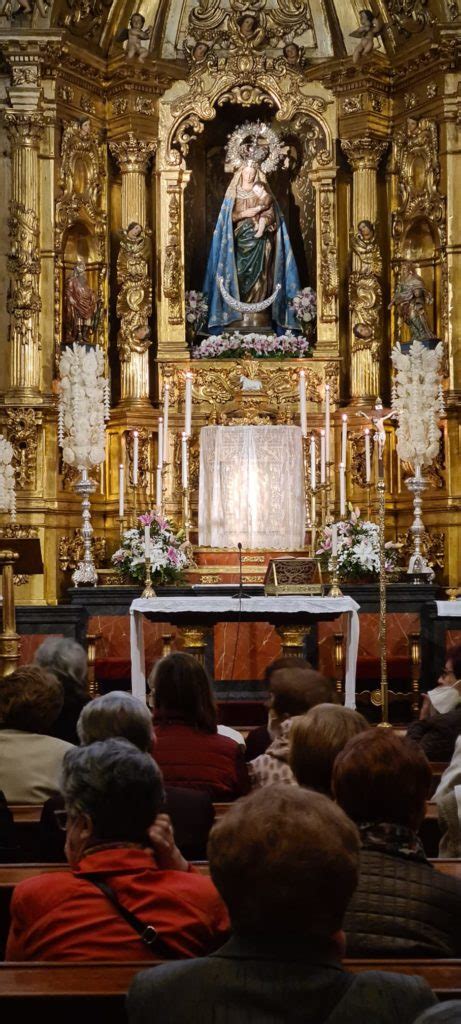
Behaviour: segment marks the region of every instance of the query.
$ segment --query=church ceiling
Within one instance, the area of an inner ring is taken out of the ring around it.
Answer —
[[[359,14],[365,0],[140,0],[54,0],[48,16],[51,25],[66,27],[74,41],[81,40],[83,47],[108,55],[118,53],[121,47],[120,36],[134,10],[139,12],[145,17],[145,26],[152,30],[150,49],[156,59],[185,61],[187,47],[204,38],[217,52],[229,45],[229,25],[241,26],[247,14],[244,31],[248,30],[252,18],[255,31],[261,31],[261,49],[275,53],[288,41],[302,47],[306,63],[313,64],[352,54],[357,41],[351,35],[359,26]],[[383,22],[383,29],[374,47],[391,59],[408,48],[409,43],[438,38],[445,25],[453,28],[460,24],[460,0],[375,0],[367,5]],[[42,27],[45,21],[35,13],[34,22]]]

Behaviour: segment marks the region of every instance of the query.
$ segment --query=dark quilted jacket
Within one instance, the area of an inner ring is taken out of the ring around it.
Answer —
[[[347,937],[347,955],[353,957],[438,957],[447,958],[461,956],[461,880],[441,874],[428,863],[407,859],[403,856],[363,849],[361,855],[361,864],[359,885],[346,913],[344,927]]]
[[[457,737],[461,734],[461,704],[449,712],[411,723],[407,731],[407,736],[417,742],[430,761],[443,762],[449,762],[452,758]]]

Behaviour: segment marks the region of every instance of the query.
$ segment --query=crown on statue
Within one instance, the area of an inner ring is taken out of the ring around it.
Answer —
[[[277,132],[264,122],[258,121],[256,122],[247,122],[236,129],[229,137],[226,155],[226,163],[235,171],[244,164],[252,163],[260,167],[264,174],[274,171],[280,162],[287,166],[287,159],[288,149],[281,139]]]
[[[246,164],[250,164],[261,165],[267,158],[269,156],[270,150],[268,146],[264,146],[252,143],[243,143],[240,147],[240,152],[243,158],[243,162]]]

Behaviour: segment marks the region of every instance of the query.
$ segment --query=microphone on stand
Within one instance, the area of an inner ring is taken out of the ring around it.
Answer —
[[[248,599],[251,595],[243,591],[243,580],[242,557],[242,543],[238,541],[239,563],[239,587],[238,592],[231,596],[234,597],[232,598],[241,600],[244,599]]]

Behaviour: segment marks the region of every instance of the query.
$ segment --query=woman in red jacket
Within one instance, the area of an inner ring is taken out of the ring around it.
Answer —
[[[207,674],[198,661],[186,653],[174,653],[162,659],[154,666],[149,681],[154,701],[155,738],[153,754],[162,771],[165,785],[187,787],[206,791],[216,801],[232,800],[248,792],[249,782],[241,746],[233,740],[219,734],[217,730],[217,711]]]

